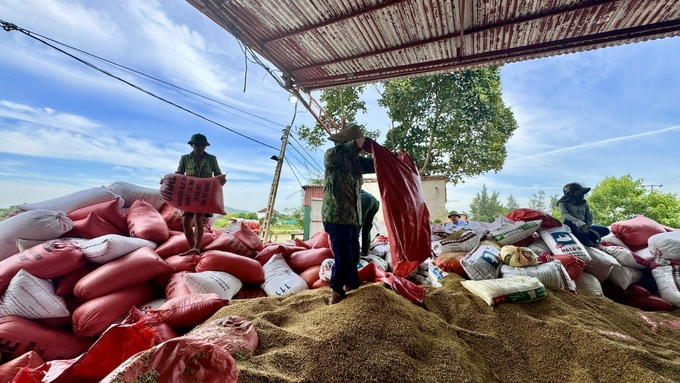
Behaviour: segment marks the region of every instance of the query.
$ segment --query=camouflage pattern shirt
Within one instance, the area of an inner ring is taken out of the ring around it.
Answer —
[[[210,178],[222,174],[216,157],[205,152],[203,153],[200,164],[196,163],[193,152],[182,156],[180,159],[178,168],[175,174],[184,174],[188,176],[203,178]]]
[[[330,223],[356,225],[360,225],[361,209],[360,193],[363,182],[363,172],[359,158],[360,149],[356,147],[354,140],[346,143],[341,143],[326,151],[324,158],[325,169],[322,214],[322,221]]]

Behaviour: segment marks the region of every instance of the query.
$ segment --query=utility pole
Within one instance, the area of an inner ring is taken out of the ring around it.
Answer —
[[[271,218],[273,213],[276,196],[283,162],[288,139],[291,128],[291,126],[288,126],[283,130],[282,143],[279,156],[272,156],[271,159],[277,161],[277,164],[271,188],[265,216],[263,222],[263,227],[261,234],[262,239],[266,241],[269,236]]]
[[[649,185],[642,185],[642,187],[649,187],[651,188],[651,192],[654,192],[654,187],[656,186],[660,188],[664,185],[658,184],[651,184]]]

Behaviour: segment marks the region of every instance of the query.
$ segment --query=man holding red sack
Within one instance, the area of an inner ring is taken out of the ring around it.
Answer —
[[[361,190],[364,173],[374,172],[372,160],[363,158],[359,155],[362,150],[370,152],[372,139],[364,137],[359,125],[353,124],[348,126],[342,131],[329,137],[336,145],[332,148],[327,150],[324,157],[325,168],[322,219],[325,230],[328,234],[335,261],[332,270],[330,284],[332,291],[329,304],[336,304],[345,298],[347,291],[355,289],[360,285],[357,268],[360,257],[359,228],[362,220],[361,197]]]
[[[176,174],[181,174],[194,177],[205,178],[209,178],[221,175],[224,176],[219,180],[223,187],[226,183],[226,175],[222,174],[216,157],[205,152],[205,148],[210,145],[205,135],[199,133],[192,135],[188,143],[193,149],[191,153],[184,155],[180,158],[179,164]],[[204,218],[210,217],[212,214],[206,214],[183,211],[182,222],[183,230],[191,249],[179,255],[183,256],[195,254],[200,254],[200,247],[204,229]]]

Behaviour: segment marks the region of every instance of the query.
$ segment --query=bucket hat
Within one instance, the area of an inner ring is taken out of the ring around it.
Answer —
[[[346,127],[341,131],[335,134],[330,136],[328,139],[336,143],[348,142],[365,136],[364,135],[359,126],[355,124],[351,124]]]
[[[591,188],[587,188],[582,185],[578,183],[567,183],[563,188],[563,193],[566,194],[570,193],[574,195],[586,194],[587,193],[591,190]]]
[[[205,135],[199,133],[195,133],[197,134],[192,135],[190,140],[188,142],[189,145],[198,144],[207,146],[211,146],[207,139]]]

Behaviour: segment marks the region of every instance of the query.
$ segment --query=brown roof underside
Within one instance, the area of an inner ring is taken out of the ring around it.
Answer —
[[[672,36],[680,35],[680,0],[670,0],[453,0],[186,0],[192,5],[283,72],[284,81],[291,87],[297,87],[307,91],[346,85],[352,85],[396,78],[445,72],[492,64],[499,64]]]

